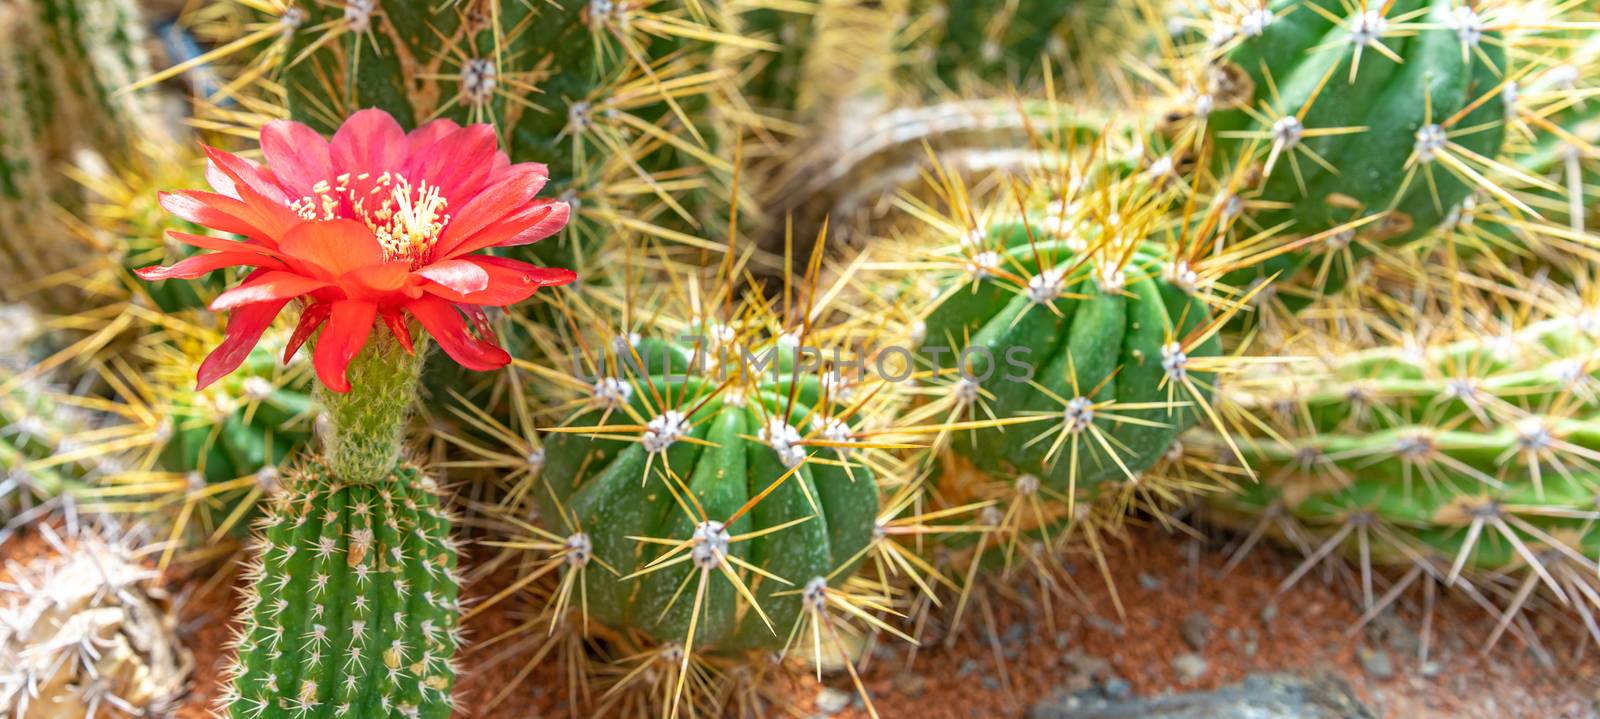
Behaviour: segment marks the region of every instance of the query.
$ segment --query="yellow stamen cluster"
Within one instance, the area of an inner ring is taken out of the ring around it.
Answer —
[[[372,177],[367,172],[356,175],[342,174],[335,178],[335,185],[323,180],[313,187],[313,195],[290,202],[290,208],[303,218],[309,220],[331,220],[343,217],[346,200],[354,219],[360,220],[372,230],[387,259],[408,259],[415,268],[431,260],[431,251],[452,217],[444,212],[449,203],[437,187],[423,181],[415,190],[406,178],[396,173],[383,172],[368,187],[366,181]],[[368,207],[369,195],[380,199],[375,210]],[[350,185],[352,178],[368,189],[363,193]]]

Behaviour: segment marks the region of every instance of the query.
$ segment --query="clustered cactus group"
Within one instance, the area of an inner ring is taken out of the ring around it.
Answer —
[[[1497,616],[1496,628],[1536,642],[1526,611],[1566,612],[1600,643],[1600,414],[1600,118],[1600,13],[1578,3],[1283,0],[1215,3],[860,0],[246,1],[203,3],[180,22],[214,48],[152,75],[139,8],[127,0],[0,0],[0,74],[0,289],[9,303],[0,319],[0,536],[63,513],[131,514],[163,533],[158,566],[199,566],[246,546],[248,590],[220,709],[228,717],[449,717],[466,620],[512,599],[536,607],[520,647],[569,667],[575,712],[677,716],[751,713],[763,673],[839,661],[852,674],[865,635],[920,636],[932,611],[959,625],[974,590],[1023,566],[1049,576],[1075,554],[1094,555],[1127,516],[1189,506],[1251,547],[1269,536],[1308,556],[1288,585],[1331,557],[1359,561],[1362,603],[1375,612],[1423,581],[1464,593]],[[374,127],[368,107],[397,122],[412,150],[476,122],[499,150],[493,167],[425,168],[451,178],[536,165],[573,220],[544,242],[489,242],[479,264],[434,255],[441,233],[475,209],[399,177],[297,177],[286,132],[319,133],[385,171],[385,151],[349,139]],[[338,221],[374,236],[449,299],[442,311],[329,292],[356,276],[374,294],[408,282],[339,261],[336,245],[272,226]],[[480,299],[524,263],[576,271],[578,281],[519,302]],[[162,82],[207,66],[221,84],[196,96],[184,130],[161,116]],[[181,270],[229,254],[234,237],[267,257],[195,282]],[[84,701],[81,683],[0,690],[0,701]],[[194,149],[259,135],[271,163]],[[511,363],[489,374],[456,373],[443,357],[488,366],[503,343]],[[252,323],[265,294],[305,311]],[[325,246],[338,277],[296,265]],[[150,691],[120,701],[156,709],[171,697]]]

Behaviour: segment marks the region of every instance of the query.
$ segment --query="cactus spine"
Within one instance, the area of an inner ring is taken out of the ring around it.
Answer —
[[[379,484],[343,484],[326,464],[313,463],[288,478],[288,489],[262,523],[255,595],[249,596],[229,693],[223,700],[229,716],[269,719],[277,717],[416,717],[435,719],[451,716],[452,659],[458,643],[456,551],[449,534],[449,524],[428,478],[413,466],[399,466]]]

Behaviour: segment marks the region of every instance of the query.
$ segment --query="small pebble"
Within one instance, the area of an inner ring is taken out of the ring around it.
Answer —
[[[1173,666],[1181,683],[1192,684],[1204,676],[1208,670],[1208,662],[1198,655],[1191,653],[1185,653],[1173,658]]]
[[[1368,649],[1363,647],[1357,650],[1358,658],[1364,670],[1371,677],[1381,680],[1386,680],[1394,677],[1394,668],[1392,658],[1386,650],[1380,649]]]
[[[1108,633],[1116,637],[1121,637],[1125,635],[1126,631],[1121,625],[1099,616],[1100,615],[1090,615],[1087,620],[1089,625],[1093,628],[1100,631]]]
[[[1271,625],[1277,617],[1279,612],[1278,607],[1275,603],[1268,603],[1260,610],[1260,619],[1263,624]]]
[[[1211,620],[1202,612],[1193,612],[1184,617],[1180,627],[1180,632],[1185,643],[1192,649],[1198,652],[1203,650],[1208,642],[1212,628]]]
[[[1440,674],[1443,668],[1440,662],[1430,660],[1422,663],[1419,667],[1419,672],[1423,677],[1432,678]]]
[[[914,671],[900,673],[894,680],[893,685],[896,691],[908,697],[918,697],[924,692],[927,682],[926,678]]]
[[[1131,684],[1122,678],[1115,676],[1111,676],[1102,684],[1102,690],[1107,698],[1116,701],[1122,701],[1127,699],[1132,695]]]
[[[850,705],[853,694],[830,687],[824,687],[818,693],[815,700],[815,709],[825,715],[830,716],[842,711]]]
[[[998,691],[1000,688],[1000,684],[997,678],[993,676],[985,676],[980,679],[980,683],[986,690],[993,691]]]
[[[957,676],[965,676],[970,674],[977,670],[978,666],[978,662],[974,659],[964,659],[958,667],[956,672]]]
[[[1158,591],[1163,588],[1163,584],[1162,580],[1150,574],[1142,572],[1138,574],[1138,581],[1143,588],[1149,591]]]

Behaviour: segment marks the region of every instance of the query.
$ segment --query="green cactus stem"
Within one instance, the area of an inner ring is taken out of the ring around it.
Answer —
[[[420,375],[429,346],[422,333],[412,333],[417,339],[414,351],[404,347],[387,331],[378,330],[372,333],[366,346],[349,365],[347,375],[351,390],[345,393],[335,392],[319,385],[317,400],[324,412],[325,430],[323,437],[327,465],[340,482],[353,484],[381,482],[402,459],[408,419],[417,394]]]
[[[344,483],[329,465],[314,462],[289,478],[286,491],[263,522],[255,571],[255,591],[248,599],[229,691],[223,702],[228,716],[249,719],[363,717],[442,719],[451,716],[452,660],[459,641],[457,622],[459,585],[455,575],[457,553],[449,534],[450,524],[427,477],[413,466],[399,466],[377,484]]]

